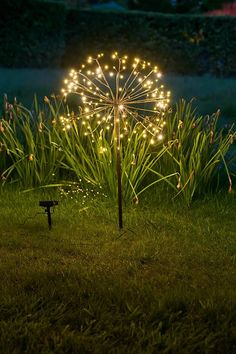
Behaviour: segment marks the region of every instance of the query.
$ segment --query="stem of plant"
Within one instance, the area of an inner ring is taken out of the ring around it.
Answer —
[[[118,214],[119,228],[121,229],[123,228],[122,211],[122,182],[121,177],[122,179],[121,160],[120,137],[120,129],[119,110],[117,104],[114,108],[114,126],[115,128],[114,132],[116,156],[117,184],[118,190],[117,188],[118,194]]]

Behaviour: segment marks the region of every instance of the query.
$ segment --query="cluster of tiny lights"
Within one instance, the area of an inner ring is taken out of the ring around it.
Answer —
[[[102,188],[97,186],[96,190],[94,187],[88,188],[90,187],[81,188],[82,179],[79,180],[79,184],[74,183],[69,185],[65,187],[60,187],[59,189],[61,196],[65,196],[69,198],[74,200],[76,203],[78,202],[83,205],[84,205],[87,200],[92,198],[94,199],[98,197],[103,197],[107,198],[107,195],[103,193]],[[78,196],[82,196],[82,201],[81,198],[77,199]]]
[[[107,130],[113,129],[116,124],[119,124],[121,139],[130,132],[130,118],[133,118],[132,122],[138,123],[134,132],[141,129],[141,133],[144,138],[151,137],[150,142],[154,144],[157,141],[163,139],[163,130],[165,123],[164,118],[166,109],[170,99],[170,92],[164,92],[164,86],[159,84],[159,80],[161,76],[157,66],[152,67],[151,63],[135,58],[131,62],[126,55],[120,57],[116,51],[111,56],[108,64],[105,60],[103,53],[99,54],[96,58],[88,57],[86,64],[82,64],[81,68],[77,71],[71,70],[68,77],[64,82],[66,87],[61,90],[65,97],[70,94],[78,94],[82,102],[82,111],[79,117],[85,129],[85,135],[91,134],[100,126]],[[71,117],[69,116],[60,118],[64,130],[70,129],[71,125]],[[118,110],[118,115],[114,113]]]

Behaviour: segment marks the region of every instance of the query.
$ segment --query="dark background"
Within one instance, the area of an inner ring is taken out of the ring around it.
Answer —
[[[83,7],[70,8],[61,2],[46,2],[30,0],[6,0],[0,7],[0,67],[63,68],[78,65],[89,54],[95,54],[99,52],[110,52],[114,50],[141,56],[158,63],[162,70],[169,73],[188,74],[202,74],[207,73],[215,75],[228,76],[236,75],[236,17],[214,16],[208,16],[189,11],[185,14],[131,11],[96,11],[85,2]],[[136,5],[141,2],[140,9],[147,9],[147,5],[155,2],[147,1],[132,2]]]

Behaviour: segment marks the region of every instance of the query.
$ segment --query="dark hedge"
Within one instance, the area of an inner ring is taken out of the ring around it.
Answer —
[[[5,67],[31,67],[58,66],[61,61],[62,54],[64,50],[64,28],[66,15],[64,6],[56,4],[42,3],[30,0],[6,0],[0,3],[0,66]]]
[[[228,17],[215,17],[183,15],[171,15],[151,13],[130,12],[122,13],[103,13],[71,11],[67,15],[66,50],[63,59],[63,65],[77,65],[81,59],[91,53],[96,53],[99,51],[110,51],[116,49],[126,53],[132,53],[156,62],[166,72],[174,72],[188,74],[193,74],[212,73],[222,75],[236,75],[236,18]]]
[[[230,17],[215,17],[184,15],[171,15],[155,13],[135,12],[127,12],[115,13],[72,10],[68,11],[62,6],[54,4],[39,3],[27,0],[7,0],[5,4],[0,6],[1,10],[0,23],[0,66],[17,67],[49,67],[62,66],[67,67],[78,66],[84,58],[91,54],[95,54],[99,52],[110,52],[114,50],[119,50],[124,53],[141,56],[158,64],[163,71],[187,74],[198,74],[209,73],[228,76],[236,74],[236,18]],[[13,2],[18,4],[12,7]]]

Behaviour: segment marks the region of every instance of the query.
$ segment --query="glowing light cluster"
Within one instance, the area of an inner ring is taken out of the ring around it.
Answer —
[[[102,198],[107,198],[107,195],[102,191],[102,187],[100,187],[100,186],[96,188],[87,186],[81,187],[82,181],[80,178],[79,183],[72,183],[66,186],[60,187],[59,188],[60,195],[64,197],[65,196],[68,198],[73,199],[75,203],[79,203],[83,205],[85,205],[85,204],[88,199],[101,197]],[[89,207],[80,209],[80,211],[85,211]],[[83,197],[81,201],[81,198],[78,199],[79,194]]]
[[[151,64],[136,57],[131,62],[126,55],[120,57],[115,51],[107,63],[102,52],[96,58],[88,57],[87,62],[80,67],[79,71],[71,70],[68,78],[64,81],[65,87],[61,90],[64,96],[74,93],[80,95],[82,106],[82,111],[79,117],[82,121],[86,132],[85,135],[93,132],[94,123],[95,121],[96,127],[101,126],[108,130],[113,129],[116,124],[119,124],[120,133],[120,138],[129,133],[130,127],[133,123],[136,123],[137,129],[141,129],[143,138],[151,135],[150,143],[154,143],[158,140],[162,140],[163,136],[164,121],[165,111],[168,105],[170,97],[170,92],[164,92],[164,86],[159,84],[159,80],[161,76],[157,66],[153,67]],[[62,117],[61,121],[65,130],[70,128],[70,117]]]

